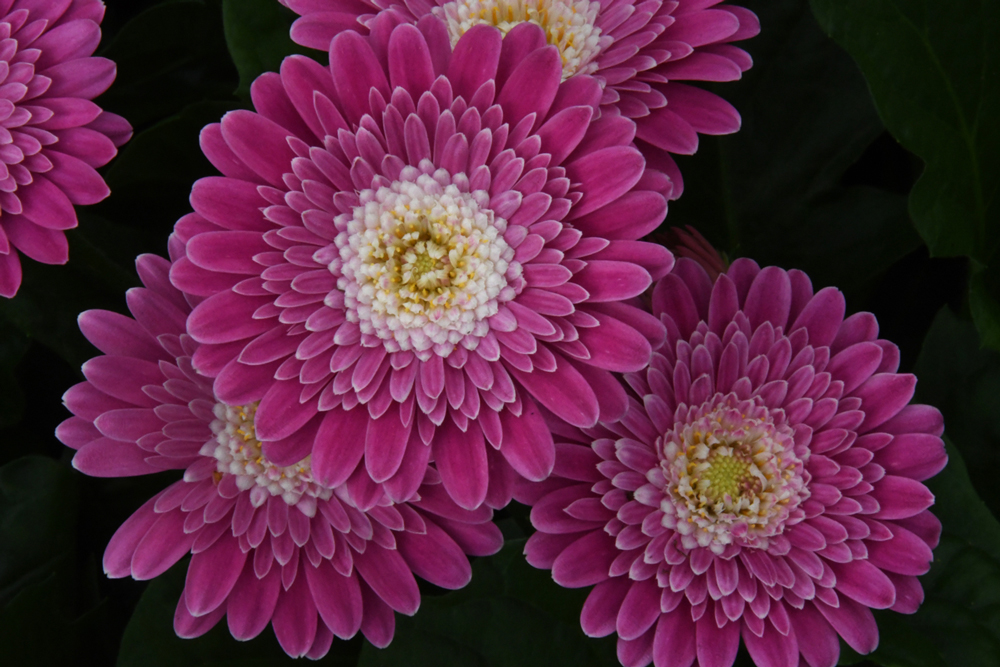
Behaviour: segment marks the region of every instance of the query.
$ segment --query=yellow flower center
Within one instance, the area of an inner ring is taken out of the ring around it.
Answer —
[[[563,80],[578,73],[590,73],[596,70],[595,58],[609,40],[601,38],[601,30],[595,24],[601,3],[587,0],[456,0],[434,9],[434,14],[446,21],[453,47],[465,32],[476,25],[484,24],[496,26],[504,35],[520,23],[529,22],[540,26],[545,32],[547,43],[558,48],[563,64]]]

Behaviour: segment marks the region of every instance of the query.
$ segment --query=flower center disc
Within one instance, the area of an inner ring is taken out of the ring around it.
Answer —
[[[490,199],[485,191],[465,192],[456,183],[465,184],[464,174],[455,180],[442,169],[432,175],[421,174],[413,180],[402,180],[377,190],[365,190],[360,193],[361,203],[352,214],[338,217],[338,225],[344,232],[335,239],[343,262],[338,287],[344,291],[349,318],[359,321],[363,333],[373,334],[386,341],[388,350],[432,350],[446,357],[458,342],[472,350],[489,330],[486,320],[497,312],[499,303],[513,297],[513,290],[507,287],[507,275],[519,274],[519,266],[512,261],[514,253],[502,237],[508,223],[486,207]]]
[[[596,70],[595,59],[602,47],[601,30],[595,24],[601,3],[587,0],[455,0],[435,9],[434,13],[446,22],[453,47],[464,33],[477,24],[495,25],[504,35],[519,23],[530,22],[540,26],[546,34],[547,43],[557,47],[562,59],[564,80],[577,73],[587,74]]]
[[[783,423],[776,423],[768,409],[751,401],[739,401],[731,395],[717,398],[702,408],[686,423],[679,423],[664,438],[662,467],[667,481],[667,497],[663,509],[670,517],[687,548],[708,547],[719,554],[730,544],[766,549],[769,537],[782,532],[791,512],[808,496],[803,462],[795,453],[792,429]]]
[[[304,496],[326,500],[332,496],[332,490],[314,482],[311,473],[310,456],[291,466],[283,467],[273,464],[263,456],[261,445],[255,434],[254,417],[258,403],[241,406],[229,406],[218,402],[214,408],[215,419],[210,426],[216,437],[202,448],[201,454],[217,459],[217,473],[235,475],[237,486],[244,491],[251,490],[251,500],[256,507],[262,505],[268,495],[279,496],[290,505],[297,505]]]

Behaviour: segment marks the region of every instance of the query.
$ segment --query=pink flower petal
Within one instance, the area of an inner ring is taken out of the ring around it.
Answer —
[[[690,667],[696,658],[696,629],[687,612],[679,611],[661,615],[657,623],[653,645],[653,652],[654,664],[658,667]]]
[[[557,90],[561,81],[562,65],[558,50],[554,46],[533,50],[528,56],[518,63],[501,87],[497,102],[504,110],[504,121],[513,127],[525,117],[532,113],[536,114],[536,127],[545,118],[556,96]]]
[[[451,590],[456,590],[468,584],[472,576],[472,571],[468,559],[463,551],[447,533],[431,521],[426,521],[427,532],[423,534],[405,531],[398,533],[396,538],[398,551],[415,574],[435,585]]]
[[[730,622],[720,629],[717,625],[713,614],[706,613],[696,623],[697,634],[696,641],[696,650],[699,667],[731,667],[738,651],[740,636],[740,624]]]
[[[73,467],[85,474],[97,477],[125,477],[159,472],[160,468],[155,467],[146,462],[147,453],[140,449],[133,443],[122,442],[101,437],[81,447],[73,458]]]
[[[566,165],[567,174],[571,181],[582,184],[579,190],[585,194],[573,209],[572,218],[579,217],[596,210],[618,199],[634,187],[642,175],[644,166],[644,161],[640,153],[632,146],[614,146],[601,149],[585,155]]]
[[[367,411],[362,406],[346,411],[338,407],[326,413],[317,435],[311,462],[316,479],[325,486],[332,488],[344,483],[354,471],[364,454],[365,448],[365,439],[370,419]]]
[[[878,645],[878,629],[873,615],[870,609],[848,598],[841,597],[839,607],[835,608],[817,600],[814,604],[819,611],[849,646],[859,653],[867,654],[875,650]]]
[[[248,555],[240,549],[238,540],[230,536],[223,536],[206,550],[194,555],[188,568],[185,586],[185,599],[188,610],[195,616],[202,616],[214,610],[224,603],[237,581]]]
[[[482,433],[479,429],[470,429],[464,434],[451,419],[446,419],[435,435],[434,448],[434,455],[443,484],[448,493],[459,506],[470,510],[479,507],[485,499],[489,481],[485,444]]]
[[[616,630],[619,610],[626,595],[630,590],[633,582],[626,577],[615,577],[597,584],[588,596],[581,613],[581,627],[589,637],[605,637]]]
[[[595,311],[592,315],[600,322],[599,326],[579,330],[579,339],[589,351],[591,356],[589,363],[595,367],[616,372],[633,372],[642,370],[648,366],[652,350],[646,338],[622,321]]]
[[[317,413],[316,399],[300,403],[301,386],[295,381],[277,381],[270,387],[261,400],[255,416],[256,433],[260,440],[281,440],[287,438],[304,425]]]
[[[226,611],[228,626],[234,638],[243,641],[251,639],[260,634],[271,620],[281,591],[280,570],[274,567],[262,578],[258,578],[254,572],[252,563],[247,562],[228,599]]]
[[[348,639],[354,636],[360,628],[364,614],[361,589],[354,573],[346,577],[337,572],[327,559],[317,567],[305,564],[305,573],[311,594],[319,614],[323,621],[338,638]]]
[[[279,642],[286,653],[293,657],[300,657],[306,654],[314,641],[317,629],[317,609],[305,577],[296,577],[290,588],[279,596],[272,619],[272,627]]]
[[[269,183],[277,187],[283,187],[282,175],[288,171],[292,160],[295,156],[288,144],[287,139],[291,132],[261,115],[244,110],[237,110],[228,113],[223,119],[221,126],[223,136],[226,142],[240,160]]]
[[[405,25],[393,31],[389,41],[388,59],[389,67],[389,80],[392,88],[400,87],[406,90],[415,99],[430,88],[435,78],[434,70],[427,44],[422,34],[416,27]]]
[[[609,569],[618,552],[614,545],[614,540],[602,531],[594,531],[586,534],[575,541],[562,551],[552,564],[552,577],[560,585],[571,588],[577,588],[597,584],[609,578]]]
[[[355,564],[361,577],[382,600],[396,611],[408,615],[413,615],[419,607],[420,597],[417,584],[410,569],[399,552],[378,547],[374,545],[363,553],[355,555]]]
[[[374,481],[382,482],[395,475],[403,461],[411,431],[412,423],[404,425],[395,411],[391,409],[379,419],[369,421],[365,442],[365,464],[369,473]]]
[[[775,630],[772,624],[765,622],[763,635],[759,637],[744,626],[742,634],[743,640],[754,663],[760,667],[799,667],[799,645],[796,638],[796,634],[791,632],[785,635]],[[812,638],[803,637],[807,642]]]
[[[533,481],[542,481],[552,472],[555,461],[555,450],[550,432],[535,404],[528,399],[523,399],[522,414],[516,417],[510,410],[504,410],[499,414],[503,430],[503,440],[500,450],[507,462],[522,476]]]
[[[368,111],[367,107],[370,90],[375,89],[385,100],[391,97],[389,85],[384,71],[367,40],[356,33],[348,31],[341,33],[335,37],[330,45],[330,67],[345,117],[353,123],[359,122],[362,115]]]
[[[589,427],[596,423],[599,415],[599,405],[593,390],[579,372],[563,358],[557,356],[557,369],[552,372],[524,372],[510,366],[507,371],[528,390],[537,402],[571,424],[582,427]]]

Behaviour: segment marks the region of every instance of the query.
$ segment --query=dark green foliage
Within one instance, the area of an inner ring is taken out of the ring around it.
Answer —
[[[433,598],[425,598],[417,615],[411,619],[397,617],[396,639],[387,649],[379,650],[366,643],[358,667],[434,667],[445,664],[461,667],[509,667],[562,664],[599,667],[616,664],[614,638],[588,639],[579,627],[579,614],[587,591],[560,588],[552,581],[548,572],[536,570],[525,562],[522,555],[524,539],[512,539],[495,557],[477,560],[474,565],[472,583],[463,590]]]
[[[1000,186],[1000,129],[995,121],[1000,117],[1000,3],[993,0],[962,0],[946,3],[921,0],[810,0],[823,29],[843,46],[860,65],[885,126],[901,144],[924,160],[926,166],[909,197],[909,212],[916,227],[934,256],[966,255],[972,258],[976,276],[971,285],[972,312],[985,344],[1000,350],[1000,308],[996,279],[986,274],[1000,244],[1000,206],[996,195]]]
[[[223,0],[223,13],[226,39],[231,57],[239,72],[239,87],[236,94],[249,102],[251,84],[261,73],[278,71],[284,57],[303,50],[292,42],[289,36],[289,30],[295,15],[274,0]]]
[[[762,33],[744,45],[756,63],[739,82],[714,87],[742,113],[743,127],[738,134],[717,138],[703,136],[698,154],[677,159],[685,180],[685,194],[670,206],[668,225],[692,224],[731,256],[750,256],[763,265],[774,263],[806,269],[817,286],[836,285],[850,293],[863,288],[920,242],[907,220],[904,194],[874,187],[863,179],[845,183],[844,175],[883,131],[861,75],[849,57],[821,32],[807,6],[798,0],[745,2],[760,17]],[[908,169],[904,154],[902,164],[893,164],[893,170]]]

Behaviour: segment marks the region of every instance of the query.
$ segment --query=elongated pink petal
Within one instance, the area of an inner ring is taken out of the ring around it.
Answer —
[[[449,419],[437,430],[434,445],[434,455],[443,485],[458,505],[470,510],[479,507],[485,499],[489,480],[485,444],[482,433],[479,429],[470,429],[464,433]]]
[[[419,591],[412,573],[398,552],[374,547],[355,557],[355,563],[359,573],[371,588],[382,600],[396,611],[408,615],[413,615],[419,607]]]
[[[234,538],[224,536],[206,550],[194,555],[189,566],[185,586],[185,601],[188,609],[194,616],[202,616],[216,609],[225,601],[240,575],[248,555],[240,549],[238,541]]]
[[[515,416],[510,410],[505,410],[500,413],[500,419],[503,430],[503,440],[500,451],[514,470],[527,479],[534,481],[542,481],[551,473],[555,462],[555,450],[550,432],[536,405],[528,399],[523,399],[524,404],[520,416]]]

